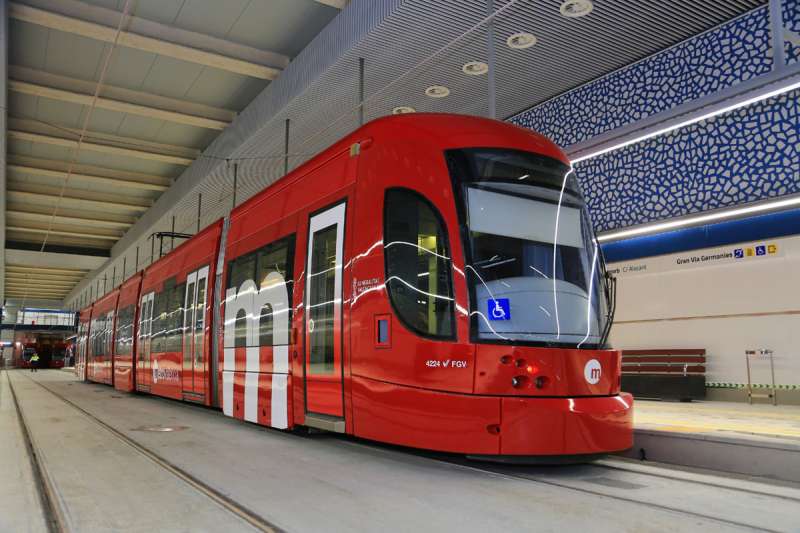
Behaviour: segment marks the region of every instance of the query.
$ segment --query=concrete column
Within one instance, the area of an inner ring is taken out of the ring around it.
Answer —
[[[0,79],[4,80],[0,89],[0,196],[0,244],[0,304],[5,301],[4,289],[5,285],[5,253],[6,231],[6,171],[7,149],[7,85],[6,81],[8,76],[8,0],[0,0]]]

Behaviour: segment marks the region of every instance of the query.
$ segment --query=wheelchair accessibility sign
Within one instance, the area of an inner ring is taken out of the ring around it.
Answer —
[[[488,299],[487,306],[488,304],[487,315],[490,320],[509,320],[511,319],[509,298],[499,298],[497,299]]]
[[[761,244],[753,246],[738,248],[734,249],[733,253],[734,259],[741,259],[757,257],[772,256],[778,256],[778,245],[774,243],[769,243],[767,244]]]

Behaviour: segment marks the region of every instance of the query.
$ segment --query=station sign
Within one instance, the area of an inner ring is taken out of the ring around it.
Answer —
[[[657,273],[697,267],[724,264],[735,264],[766,260],[772,258],[781,257],[788,243],[779,240],[732,245],[654,257],[643,258],[638,260],[609,264],[608,272],[618,277],[622,276]]]

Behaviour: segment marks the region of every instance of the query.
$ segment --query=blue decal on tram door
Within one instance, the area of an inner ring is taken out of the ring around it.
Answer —
[[[509,320],[511,319],[509,298],[501,298],[499,299],[488,299],[487,305],[488,303],[487,315],[490,320]]]

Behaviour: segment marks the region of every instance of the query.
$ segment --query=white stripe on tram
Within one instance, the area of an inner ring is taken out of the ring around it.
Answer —
[[[258,422],[258,394],[259,374],[256,372],[245,372],[245,379],[244,402],[244,419],[251,422]]]
[[[271,426],[276,428],[283,429],[288,428],[288,407],[287,403],[288,387],[288,375],[284,374],[272,374],[271,387]]]

